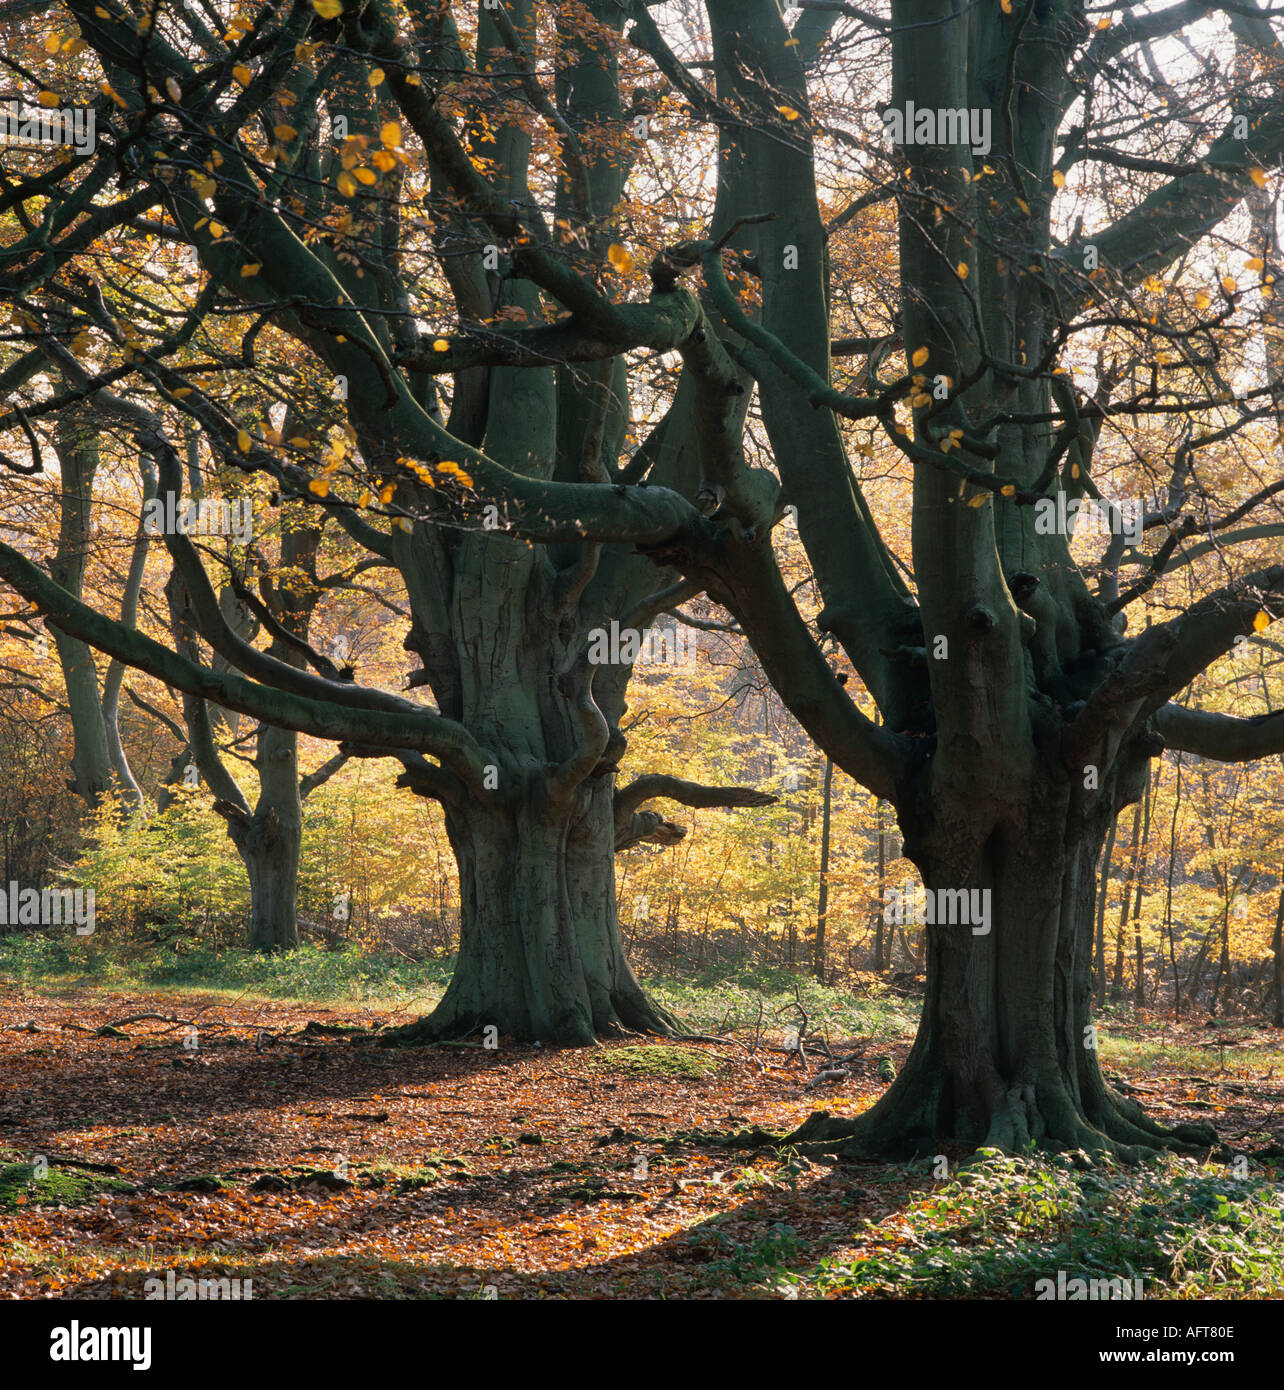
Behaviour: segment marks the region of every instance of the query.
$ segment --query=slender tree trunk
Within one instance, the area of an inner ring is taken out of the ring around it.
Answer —
[[[82,598],[91,534],[94,478],[99,464],[98,438],[91,425],[66,413],[58,422],[56,443],[61,479],[59,543],[50,569],[54,580],[75,597]],[[63,674],[73,732],[71,789],[93,808],[112,785],[112,769],[102,711],[94,653],[87,644],[51,628]]]
[[[1111,990],[1111,998],[1117,1001],[1122,998],[1123,988],[1125,930],[1129,916],[1132,882],[1138,866],[1139,839],[1142,811],[1140,800],[1135,807],[1131,832],[1129,853],[1123,881],[1119,917],[1115,938],[1115,957]]]
[[[251,913],[249,943],[252,951],[273,952],[298,946],[298,875],[302,833],[302,804],[299,792],[296,734],[264,724],[258,729],[257,744],[260,795],[249,823],[230,820],[229,830],[247,871],[250,883]]]
[[[826,965],[826,932],[829,890],[828,876],[829,872],[833,766],[832,760],[826,756],[823,786],[822,809],[822,829],[816,930],[813,957],[813,967],[817,979],[824,984]]]
[[[1139,1010],[1145,1006],[1145,962],[1141,928],[1141,919],[1148,862],[1149,838],[1155,779],[1153,770],[1148,764],[1142,801],[1143,812],[1141,834],[1141,856],[1138,864],[1133,912],[1133,927],[1135,962],[1134,1003]]]
[[[1284,863],[1279,870],[1281,881],[1272,941],[1272,1025],[1277,1028],[1284,1027]]]
[[[1105,1003],[1106,995],[1105,932],[1105,917],[1108,901],[1110,876],[1117,833],[1117,819],[1112,819],[1109,829],[1105,848],[1102,857],[1100,875],[1100,885],[1097,897],[1095,965],[1095,990],[1098,1007]],[[1126,901],[1128,891],[1125,884],[1124,895]]]
[[[877,831],[877,885],[878,893],[875,932],[874,970],[881,974],[887,969],[885,923],[886,901],[886,835],[884,827],[884,803],[880,798],[876,803]]]
[[[1168,936],[1170,960],[1173,980],[1175,1017],[1180,1021],[1181,1013],[1181,990],[1175,950],[1175,929],[1172,917],[1173,886],[1175,869],[1177,823],[1181,799],[1182,781],[1181,775],[1182,767],[1180,752],[1176,760],[1175,769],[1176,777],[1173,812],[1170,826],[1168,867],[1165,900],[1165,928]]]

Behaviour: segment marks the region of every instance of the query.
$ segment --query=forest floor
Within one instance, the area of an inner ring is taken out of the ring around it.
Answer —
[[[1254,1153],[1284,1143],[1284,1039],[1261,1027],[1113,1029],[1102,1050],[1106,1066],[1160,1121],[1211,1120],[1245,1164],[1166,1158],[1126,1169],[1109,1163],[1082,1172],[1066,1157],[1014,1159],[991,1153],[959,1169],[956,1154],[909,1164],[817,1163],[778,1149],[730,1148],[720,1141],[738,1130],[788,1131],[817,1109],[856,1114],[879,1096],[878,1057],[903,1062],[909,1036],[830,1038],[835,1055],[858,1054],[846,1078],[809,1087],[824,1057],[813,1053],[809,1067],[744,1030],[720,1043],[613,1042],[583,1050],[521,1045],[394,1050],[355,1044],[340,1030],[382,1020],[377,1010],[188,994],[36,989],[10,982],[0,1007],[0,1298],[145,1298],[149,1279],[252,1280],[253,1298],[454,1298],[1034,1297],[1035,1280],[1065,1272],[1145,1280],[1146,1297],[1281,1297],[1284,1284],[1284,1169]]]

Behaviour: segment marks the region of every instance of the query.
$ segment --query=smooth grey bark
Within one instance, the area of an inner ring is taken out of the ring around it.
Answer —
[[[82,597],[91,536],[94,482],[99,462],[97,437],[82,415],[78,418],[63,416],[58,425],[56,449],[61,475],[60,522],[57,549],[49,570],[56,582],[77,598]],[[72,778],[68,786],[93,808],[113,784],[113,771],[93,651],[87,644],[54,628],[53,633],[67,694],[73,733]]]

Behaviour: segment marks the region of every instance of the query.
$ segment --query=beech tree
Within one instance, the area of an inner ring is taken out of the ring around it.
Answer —
[[[587,152],[572,138],[560,161],[575,179],[535,168],[529,118],[549,115],[518,29],[538,42],[535,5],[483,13],[468,56],[446,6],[422,16],[420,37],[400,36],[393,12],[367,14],[375,47],[401,57],[390,81],[373,49],[337,62],[352,15],[326,3],[228,23],[221,39],[188,7],[147,17],[74,11],[79,32],[53,31],[44,51],[96,57],[101,70],[99,169],[128,187],[135,177],[117,142],[145,129],[161,140],[145,172],[152,195],[102,200],[104,237],[122,251],[122,276],[93,284],[75,255],[38,303],[20,243],[13,248],[11,292],[33,349],[13,363],[8,383],[39,386],[52,362],[75,383],[14,413],[26,432],[80,398],[133,424],[140,447],[161,464],[160,501],[180,511],[183,484],[173,430],[195,426],[226,464],[267,474],[281,491],[327,511],[373,559],[400,572],[413,617],[408,646],[424,663],[410,685],[430,687],[438,708],[359,685],[302,637],[273,628],[267,652],[238,631],[188,538],[165,534],[178,579],[176,651],[165,651],[115,622],[101,627],[66,594],[26,587],[36,576],[12,554],[14,583],[61,631],[115,653],[184,692],[188,731],[233,832],[254,830],[212,747],[207,703],[260,718],[271,771],[297,730],[342,741],[342,756],[398,756],[405,786],[442,802],[461,877],[461,960],[442,1006],[403,1040],[456,1035],[488,1022],[519,1035],[589,1041],[599,1029],[673,1027],[645,997],[623,957],[615,915],[612,852],[644,839],[671,841],[677,828],[643,805],[662,796],[696,805],[762,805],[773,798],[746,788],[710,788],[672,777],[641,778],[613,796],[632,644],[603,663],[586,659],[592,632],[615,622],[635,635],[695,588],[623,549],[581,543],[587,530],[572,518],[524,528],[545,543],[537,550],[480,504],[469,460],[483,442],[501,479],[526,477],[531,515],[555,472],[585,500],[615,475],[628,423],[626,376],[617,354],[651,340],[670,347],[695,324],[694,300],[675,294],[665,314],[621,310],[606,339],[562,354],[508,341],[491,326],[542,317],[540,286],[582,278],[544,250],[535,277],[519,262],[524,223],[543,224],[529,187],[536,176],[586,244],[585,265],[607,262],[609,218],[629,170],[617,137],[590,141],[597,125],[623,125],[615,50],[620,16],[578,32],[569,13],[552,36]],[[436,86],[454,78],[460,130],[436,115],[444,141],[417,159],[404,151],[394,83],[427,115],[424,75]],[[298,837],[293,774],[254,813],[278,832],[247,861],[264,884],[285,882]],[[201,279],[190,298],[130,287],[129,239],[167,264],[166,243],[195,248]],[[695,456],[684,440],[653,435],[644,464],[678,482]],[[428,349],[419,311],[471,327],[426,368],[415,357]],[[126,392],[86,339],[91,328],[128,357]],[[219,307],[251,311],[231,350],[208,327]],[[55,221],[98,192],[94,173],[55,167],[40,178],[84,175]],[[293,340],[304,365],[273,372],[260,345]],[[559,357],[600,362],[591,376],[556,368]],[[231,390],[205,389],[206,370],[227,372]],[[268,417],[251,430],[239,415],[251,402]],[[202,665],[187,629],[208,642],[213,659]],[[448,403],[436,386],[443,367],[455,377]],[[289,916],[291,894],[263,893]],[[150,342],[167,314],[181,326]],[[433,223],[415,213],[425,198],[436,210]],[[442,450],[410,437],[426,427]],[[608,316],[618,310],[583,282]],[[289,938],[281,921],[264,938]]]
[[[491,1022],[520,1034],[582,1040],[613,1024],[665,1030],[618,950],[608,848],[646,794],[719,796],[669,780],[615,793],[628,667],[588,661],[591,634],[611,620],[638,630],[698,591],[729,609],[789,709],[833,763],[894,807],[908,856],[939,903],[983,903],[984,920],[928,927],[926,999],[915,1049],[882,1100],[855,1122],[820,1115],[793,1137],[859,1152],[956,1144],[1137,1150],[1209,1141],[1205,1128],[1168,1133],[1105,1084],[1096,1057],[1091,981],[1096,866],[1107,832],[1164,746],[1233,761],[1284,749],[1284,714],[1223,715],[1179,703],[1200,671],[1271,624],[1284,596],[1278,466],[1279,351],[1271,305],[1276,246],[1252,244],[1284,153],[1278,19],[1252,3],[1085,6],[1081,0],[893,0],[889,8],[764,0],[480,4],[330,0],[237,13],[220,36],[193,5],[131,9],[74,0],[70,61],[102,81],[98,151],[8,187],[15,219],[0,257],[0,289],[20,316],[5,427],[38,454],[37,428],[69,400],[38,385],[53,342],[92,332],[84,395],[123,379],[196,427],[224,458],[322,509],[403,577],[414,618],[409,641],[437,707],[292,667],[238,638],[210,608],[201,635],[234,670],[219,673],[83,605],[13,547],[0,547],[0,574],[62,631],[223,707],[401,760],[407,785],[441,801],[460,866],[464,927],[460,964],[443,1004],[411,1040]],[[136,238],[194,247],[203,276],[183,314],[128,312],[86,276],[89,254]],[[292,343],[313,372],[304,436],[244,418],[219,376],[265,375],[260,340]],[[1099,483],[1120,421],[1151,423],[1165,465],[1135,519]],[[860,306],[842,236],[891,209],[898,248],[894,304]],[[809,625],[781,576],[772,528],[795,520],[824,607]],[[655,196],[646,299],[627,299],[636,261],[620,219],[627,188]],[[876,449],[902,471],[912,512],[906,556],[878,483],[857,461]],[[668,184],[646,141],[673,120],[687,181]],[[1105,550],[1088,560],[1070,532],[1089,499],[1108,522]],[[239,350],[214,350],[197,330],[214,313],[240,316]]]

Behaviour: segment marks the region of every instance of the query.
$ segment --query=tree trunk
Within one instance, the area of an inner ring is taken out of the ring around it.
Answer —
[[[821,851],[820,859],[816,930],[813,957],[813,968],[817,979],[823,984],[825,979],[826,955],[826,929],[828,912],[830,845],[832,797],[833,762],[826,756],[823,786]]]
[[[1281,883],[1273,933],[1272,946],[1273,959],[1272,968],[1272,1025],[1277,1028],[1284,1027],[1284,864],[1280,870]]]
[[[520,1040],[592,1045],[596,1035],[628,1032],[676,1033],[675,1019],[648,999],[624,956],[617,921],[610,778],[604,778],[587,794],[587,808],[578,814],[543,798],[538,778],[529,780],[527,793],[516,800],[446,809],[446,825],[459,865],[461,907],[460,956],[446,992],[433,1014],[384,1036],[385,1045],[414,1045],[463,1036],[492,1025]]]
[[[1051,786],[1030,804],[1022,820],[994,830],[966,887],[989,893],[989,932],[975,933],[969,924],[927,926],[927,991],[916,1044],[891,1088],[873,1108],[851,1122],[816,1114],[789,1138],[791,1143],[816,1143],[854,1157],[873,1153],[937,1153],[943,1143],[1021,1151],[1033,1147],[1095,1149],[1133,1158],[1145,1149],[1216,1142],[1207,1126],[1184,1126],[1170,1133],[1147,1118],[1136,1104],[1110,1091],[1102,1078],[1091,1019],[1095,868],[1105,834],[1105,814],[1079,815]],[[928,839],[913,847],[908,833],[905,852],[918,864],[928,890],[960,887],[943,847]]]
[[[1142,802],[1143,812],[1140,836],[1141,854],[1138,866],[1133,911],[1133,922],[1135,963],[1134,1004],[1139,1009],[1145,1007],[1145,967],[1144,950],[1141,933],[1141,918],[1148,861],[1150,823],[1155,779],[1152,769],[1148,766]]]
[[[1106,963],[1105,918],[1108,903],[1110,876],[1117,834],[1117,821],[1112,819],[1102,859],[1096,918],[1095,979],[1096,1002],[1099,1008],[1104,1005],[1106,998]],[[1127,899],[1127,886],[1125,881],[1124,896]]]
[[[875,929],[874,971],[881,974],[887,968],[885,940],[886,882],[886,836],[883,823],[883,802],[881,798],[876,802],[877,846],[877,886],[878,896]]]
[[[250,888],[251,914],[249,943],[252,950],[270,953],[299,945],[297,914],[298,875],[302,833],[302,803],[299,791],[296,733],[264,724],[259,729],[256,747],[261,792],[251,818],[218,802],[216,808],[228,816],[229,833],[247,871]]]

